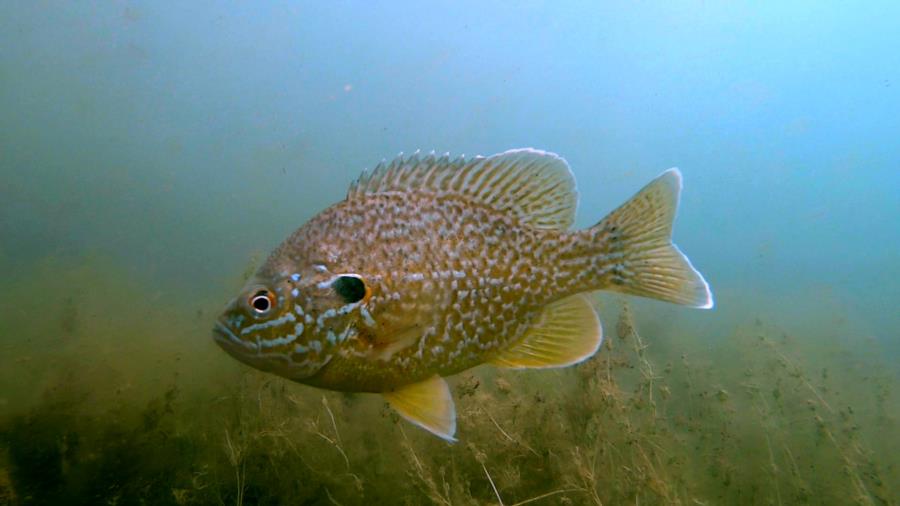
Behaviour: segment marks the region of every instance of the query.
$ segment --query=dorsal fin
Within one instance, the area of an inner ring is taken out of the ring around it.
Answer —
[[[574,178],[565,160],[555,154],[528,148],[508,151],[488,157],[477,157],[468,161],[461,157],[451,160],[448,154],[437,156],[433,153],[423,156],[417,153],[408,157],[399,156],[390,163],[381,163],[374,170],[365,172],[351,186],[346,197],[349,201],[370,194],[393,192],[427,191],[439,194],[458,194],[491,206],[500,211],[513,213],[523,222],[537,228],[550,229],[567,229],[573,224],[577,205],[577,195]]]

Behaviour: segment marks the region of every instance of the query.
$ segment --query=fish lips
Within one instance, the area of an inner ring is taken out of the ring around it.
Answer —
[[[217,320],[212,331],[213,338],[220,347],[236,358],[242,358],[236,354],[244,355],[250,352],[256,352],[258,347],[255,343],[242,340],[226,325],[220,321]]]
[[[272,373],[285,378],[300,382],[314,375],[330,362],[331,356],[326,357],[316,360],[304,360],[296,363],[287,355],[279,353],[261,353],[261,349],[257,343],[240,339],[227,325],[217,320],[212,331],[213,337],[217,344],[232,357],[240,362],[262,371]]]

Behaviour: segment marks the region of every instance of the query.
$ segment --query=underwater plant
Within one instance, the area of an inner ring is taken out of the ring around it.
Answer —
[[[57,293],[56,320],[33,321],[6,313],[0,324],[24,340],[5,344],[1,371],[6,385],[0,417],[0,504],[463,504],[837,504],[888,505],[900,502],[900,440],[897,436],[900,405],[890,364],[879,365],[877,349],[853,348],[813,327],[810,334],[753,318],[728,323],[729,335],[710,328],[689,337],[678,322],[657,308],[598,298],[596,308],[610,324],[601,352],[575,367],[534,374],[478,367],[450,380],[460,413],[461,441],[453,445],[409,427],[380,399],[362,395],[317,391],[220,359],[209,341],[184,337],[205,333],[206,316],[217,306],[213,296],[196,310],[173,295],[174,307],[137,303],[145,293],[125,276],[104,277],[110,266],[99,260],[77,265],[47,264],[26,281],[14,281],[0,297],[27,295],[27,285],[60,282],[74,292],[88,279],[104,287],[101,293]]]

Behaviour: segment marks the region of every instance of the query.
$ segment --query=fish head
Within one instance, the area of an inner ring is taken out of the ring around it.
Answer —
[[[297,381],[312,377],[329,362],[338,348],[349,339],[355,338],[360,316],[360,307],[371,293],[362,276],[354,273],[334,273],[322,262],[310,262],[297,269],[295,260],[290,267],[274,259],[265,265],[247,283],[236,298],[229,302],[215,323],[213,334],[215,341],[233,357],[250,366]]]

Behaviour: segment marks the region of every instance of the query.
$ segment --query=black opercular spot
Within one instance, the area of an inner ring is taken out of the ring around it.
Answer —
[[[332,287],[339,296],[347,303],[354,303],[359,301],[365,297],[366,289],[364,282],[356,276],[340,276],[332,283]]]

